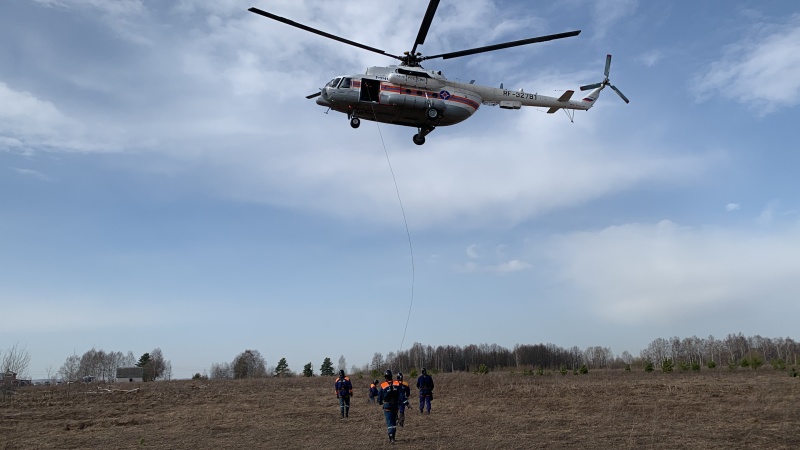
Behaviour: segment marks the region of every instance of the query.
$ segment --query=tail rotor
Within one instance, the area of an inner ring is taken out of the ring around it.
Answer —
[[[607,86],[617,93],[622,100],[626,103],[630,103],[629,99],[617,88],[614,85],[610,84],[609,75],[610,71],[611,59],[612,55],[608,54],[606,60],[605,68],[604,73],[605,77],[603,81],[599,83],[590,84],[590,85],[581,86],[580,89],[582,91],[600,88],[601,90]]]

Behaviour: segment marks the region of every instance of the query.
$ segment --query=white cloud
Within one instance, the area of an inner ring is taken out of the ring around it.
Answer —
[[[489,273],[501,275],[533,269],[532,264],[520,260],[514,259],[502,263],[482,265],[472,261],[462,264],[457,265],[453,268],[456,272],[475,273]]]
[[[477,251],[477,245],[475,244],[471,244],[473,245],[468,246],[466,250],[466,252],[467,256],[473,259],[476,259],[480,257]]]
[[[16,91],[0,80],[0,102],[3,106],[0,110],[0,150],[26,152],[35,149],[86,152],[115,150],[114,145],[102,134],[108,130],[91,130],[82,123],[62,113],[53,103],[38,98],[29,92]]]
[[[792,107],[800,103],[800,15],[795,15],[785,24],[760,25],[756,33],[747,36],[741,41],[729,46],[720,60],[713,62],[708,70],[696,79],[694,88],[702,101],[716,93],[740,103],[749,105],[763,115],[773,112],[781,108]]]
[[[705,314],[710,310],[723,311],[742,302],[758,301],[761,308],[779,310],[786,305],[793,305],[800,294],[800,257],[795,250],[800,247],[800,227],[763,235],[713,228],[683,227],[667,220],[656,224],[632,224],[610,227],[597,232],[584,232],[560,236],[550,247],[548,264],[554,268],[557,277],[575,301],[582,303],[596,315],[619,323],[638,324],[676,322]]]
[[[638,5],[638,0],[599,0],[594,2],[593,1],[595,10],[594,15],[594,19],[596,30],[596,38],[600,39],[604,38],[606,34],[617,22],[626,17],[634,14]]]
[[[726,206],[726,210],[729,212],[740,210],[740,205],[737,203],[728,203]]]
[[[49,182],[53,181],[52,178],[38,171],[32,169],[18,168],[13,168],[11,169],[20,175],[34,178],[41,181]]]
[[[775,218],[777,213],[780,206],[780,202],[776,200],[772,200],[767,204],[756,219],[756,224],[763,226],[768,226],[774,223]]]
[[[639,56],[639,60],[648,68],[653,67],[663,58],[663,53],[659,50],[650,50]]]

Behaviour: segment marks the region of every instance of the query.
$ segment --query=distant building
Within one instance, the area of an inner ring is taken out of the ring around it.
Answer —
[[[4,384],[16,386],[24,386],[32,384],[31,380],[27,379],[18,379],[16,373],[9,371],[6,372],[0,372],[0,384]]]
[[[14,384],[17,379],[17,374],[13,372],[9,371],[5,372],[0,372],[0,382],[5,383]]]
[[[127,368],[118,368],[116,372],[116,382],[142,382],[144,374],[144,368],[138,367],[129,367]]]

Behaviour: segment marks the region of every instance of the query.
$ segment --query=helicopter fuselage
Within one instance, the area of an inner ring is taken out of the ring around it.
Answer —
[[[547,107],[553,112],[559,109],[589,110],[597,99],[600,89],[596,89],[579,100],[571,100],[572,90],[558,98],[525,92],[521,89],[516,91],[448,80],[440,72],[401,66],[384,67],[371,67],[363,74],[336,77],[325,86],[316,100],[317,104],[345,114],[350,118],[352,127],[357,127],[360,119],[419,128],[423,137],[436,127],[457,124],[467,119],[479,109],[480,105],[491,105],[506,109],[519,109],[523,106]]]

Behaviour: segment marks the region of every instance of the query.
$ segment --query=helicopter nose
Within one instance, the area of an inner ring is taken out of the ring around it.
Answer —
[[[316,98],[316,103],[321,106],[324,106],[329,107],[330,103],[328,99],[327,93],[325,89],[323,89],[321,93],[321,95]]]

